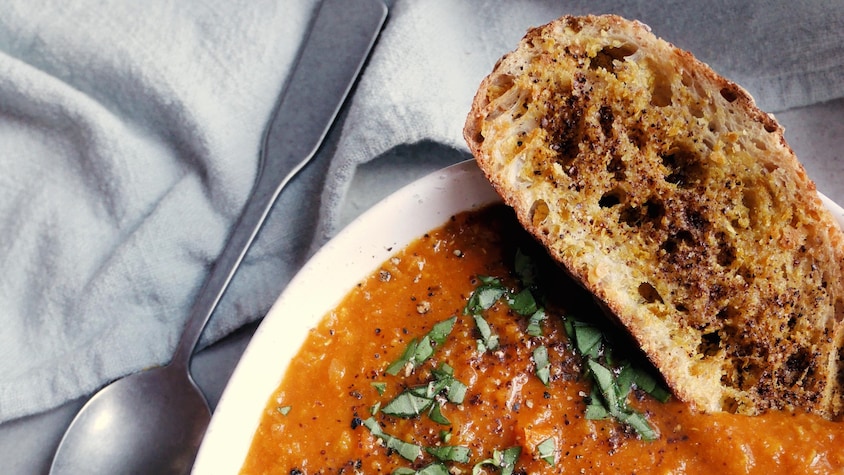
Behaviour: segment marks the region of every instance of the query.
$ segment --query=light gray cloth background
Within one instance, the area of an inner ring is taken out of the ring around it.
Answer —
[[[0,0],[0,289],[0,422],[43,411],[85,394],[123,374],[168,361],[193,299],[248,195],[255,172],[262,133],[315,6],[315,0],[232,0],[119,2],[46,0]],[[513,48],[527,29],[566,14],[614,12],[644,21],[660,36],[692,52],[726,76],[747,87],[764,110],[778,112],[844,97],[844,4],[838,1],[737,2],[397,0],[369,63],[330,142],[317,158],[285,191],[202,338],[206,345],[261,317],[307,257],[382,194],[427,171],[468,157],[460,131],[475,89],[500,55]],[[422,142],[437,144],[442,153],[421,162],[403,147]],[[824,177],[826,183],[839,183],[844,177]]]

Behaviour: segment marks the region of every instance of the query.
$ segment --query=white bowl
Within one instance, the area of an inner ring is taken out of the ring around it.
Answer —
[[[483,207],[500,199],[473,161],[466,161],[431,174],[395,192],[355,220],[311,258],[289,284],[265,317],[246,349],[223,393],[213,416],[193,469],[193,474],[230,474],[238,472],[246,456],[259,421],[270,398],[279,385],[288,365],[306,339],[309,330],[317,325],[321,318],[336,306],[357,283],[367,277],[392,255],[426,232],[444,224],[453,214]]]
[[[253,337],[227,385],[211,421],[193,469],[193,474],[236,474],[242,466],[267,403],[281,381],[289,362],[299,350],[310,330],[360,281],[368,276],[393,254],[426,232],[443,224],[454,214],[482,207],[501,200],[471,159],[431,174],[399,190],[362,215],[320,250],[297,274],[270,310]],[[844,229],[844,209],[821,194],[823,201]]]

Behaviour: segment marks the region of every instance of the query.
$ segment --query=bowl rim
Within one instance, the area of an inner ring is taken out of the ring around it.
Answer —
[[[291,280],[267,313],[244,351],[223,392],[199,450],[192,474],[237,473],[243,464],[262,415],[273,393],[282,381],[290,360],[298,353],[310,330],[347,295],[354,285],[368,276],[391,256],[428,231],[446,223],[451,216],[460,212],[478,209],[501,200],[473,160],[469,159],[431,173],[399,189],[359,216],[314,254]],[[296,318],[288,318],[292,311],[296,311]]]
[[[299,350],[313,327],[344,298],[357,282],[367,277],[391,256],[425,233],[443,224],[454,214],[481,208],[502,201],[472,158],[429,174],[401,188],[385,198],[355,219],[311,257],[287,285],[261,322],[235,368],[223,392],[199,450],[192,470],[194,474],[238,473],[244,462],[260,420],[273,393],[282,381],[289,363]],[[819,198],[844,230],[844,208],[818,191]],[[289,319],[288,314],[294,309],[298,317]]]

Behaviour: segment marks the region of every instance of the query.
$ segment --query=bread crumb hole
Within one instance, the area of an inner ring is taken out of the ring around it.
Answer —
[[[514,86],[513,77],[508,75],[499,75],[489,88],[488,97],[490,104],[494,106],[488,113],[485,119],[488,121],[494,121],[500,116],[507,113],[514,119],[520,118],[524,111],[526,90]]]
[[[534,226],[539,227],[545,220],[548,216],[550,211],[548,206],[545,201],[540,199],[535,201],[532,205],[530,212],[531,221]]]
[[[639,227],[645,224],[650,224],[657,228],[661,219],[665,215],[665,210],[664,206],[661,202],[650,199],[641,206],[628,206],[620,212],[619,221],[626,224],[631,227]]]
[[[657,107],[665,107],[671,105],[672,103],[671,73],[668,73],[660,68],[653,68],[653,82],[651,88],[651,98],[650,103]]]
[[[618,189],[613,189],[613,190],[604,194],[601,198],[598,203],[601,208],[610,208],[620,204],[624,196],[624,192]]]
[[[691,87],[694,83],[694,80],[692,76],[688,71],[684,69],[681,74],[681,81],[683,85],[687,88]]]
[[[611,159],[607,165],[606,170],[613,175],[613,178],[618,181],[624,181],[626,178],[626,166],[624,162],[620,156],[616,156]]]
[[[736,250],[733,246],[723,242],[719,243],[719,251],[717,257],[717,263],[723,267],[729,267],[736,259],[737,255]]]
[[[514,76],[507,74],[498,74],[493,79],[487,90],[487,99],[491,102],[495,101],[515,85],[515,80]]]
[[[748,283],[752,282],[755,278],[756,275],[751,269],[744,265],[741,265],[736,273],[740,276]]]
[[[612,73],[615,73],[615,68],[614,61],[623,61],[626,57],[634,54],[639,49],[636,45],[625,43],[618,47],[607,46],[600,50],[595,57],[591,59],[589,66],[590,69],[595,69],[600,68]]]
[[[776,163],[767,162],[763,164],[763,165],[766,171],[769,173],[775,172],[779,167]]]
[[[701,341],[698,346],[698,352],[706,357],[711,357],[716,355],[720,349],[721,343],[719,332],[715,331],[701,335]]]
[[[667,254],[673,254],[677,252],[682,244],[690,245],[694,243],[694,239],[691,233],[686,230],[680,230],[665,240],[661,247]]]
[[[692,187],[703,178],[704,168],[701,164],[699,154],[691,150],[681,147],[675,147],[674,149],[665,154],[661,155],[662,164],[665,168],[665,180],[682,188],[688,188]]]
[[[743,190],[742,199],[742,203],[748,211],[748,216],[750,219],[749,223],[751,228],[755,227],[756,221],[753,217],[757,215],[758,210],[766,200],[760,196],[756,190],[748,187]]]
[[[663,300],[661,296],[653,285],[647,282],[644,282],[639,285],[638,290],[639,295],[644,299],[645,303],[649,304],[657,302],[659,303],[663,303]]]
[[[722,97],[726,100],[731,103],[735,101],[738,97],[737,93],[733,89],[725,87],[720,89],[720,93]]]
[[[717,319],[722,322],[730,322],[740,315],[740,312],[733,306],[726,306],[720,310],[716,315]]]

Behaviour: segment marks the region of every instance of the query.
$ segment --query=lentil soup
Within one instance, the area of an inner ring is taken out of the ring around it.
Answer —
[[[665,395],[651,369],[621,334],[608,327],[591,297],[549,262],[543,251],[521,230],[508,208],[498,205],[459,214],[401,250],[357,286],[312,330],[265,409],[241,473],[307,474],[376,473],[420,474],[519,473],[844,473],[844,425],[811,415],[774,412],[754,417],[727,414],[701,415]]]

